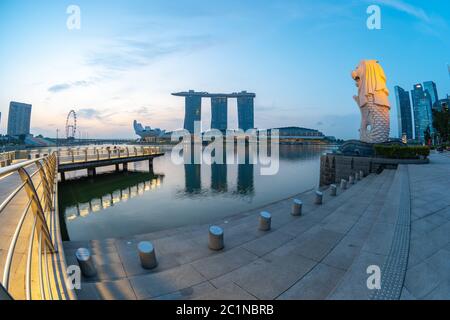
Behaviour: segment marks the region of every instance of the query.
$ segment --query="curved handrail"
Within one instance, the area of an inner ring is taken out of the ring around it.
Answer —
[[[76,299],[75,293],[70,289],[66,288],[67,283],[66,265],[63,252],[61,235],[59,229],[59,223],[57,207],[57,171],[58,167],[56,153],[50,155],[26,161],[0,169],[0,178],[13,173],[17,173],[23,182],[0,204],[0,218],[2,213],[16,197],[20,197],[24,191],[28,199],[25,207],[16,226],[8,249],[0,290],[0,298],[15,298],[10,289],[16,290],[19,298],[23,287],[24,293],[23,297],[28,300],[35,298],[46,299],[60,298],[71,299]],[[26,257],[24,284],[22,287],[19,279],[11,278],[14,259],[20,238],[27,242],[25,253]],[[38,167],[36,171],[30,175],[25,169],[34,164]],[[31,227],[25,222],[31,213],[35,216]],[[32,278],[38,278],[38,287],[32,287],[33,283]],[[29,233],[22,238],[24,231]],[[41,180],[36,179],[38,173]],[[36,236],[39,243],[34,242]]]

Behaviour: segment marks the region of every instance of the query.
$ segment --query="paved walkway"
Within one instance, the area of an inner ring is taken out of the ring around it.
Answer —
[[[450,215],[449,210],[450,158],[437,154],[431,156],[431,164],[419,166],[400,166],[398,170],[385,170],[381,175],[372,175],[345,190],[338,190],[338,197],[332,197],[325,191],[323,205],[313,205],[314,195],[312,191],[296,196],[304,201],[304,215],[296,218],[290,215],[292,198],[217,222],[225,231],[225,250],[214,252],[207,248],[208,224],[169,230],[122,239],[95,240],[86,242],[68,242],[64,245],[68,264],[76,264],[74,253],[77,247],[88,247],[92,251],[98,274],[94,279],[85,279],[78,293],[80,299],[379,299],[450,298],[449,279],[445,273],[449,268]],[[141,268],[136,250],[137,242],[150,239],[155,246],[159,264],[156,269],[149,271]],[[382,290],[373,291],[367,288],[367,268],[371,265],[378,265],[382,271]],[[272,230],[268,232],[257,231],[258,213],[263,209],[272,213]]]
[[[402,298],[407,299],[450,299],[450,153],[432,155],[432,163],[428,166],[409,166],[411,198],[411,221],[412,219],[410,254]]]

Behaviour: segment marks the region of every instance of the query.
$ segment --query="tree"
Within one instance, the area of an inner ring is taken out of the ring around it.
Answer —
[[[449,108],[447,104],[443,104],[442,109],[441,111],[433,110],[433,127],[435,128],[439,135],[442,143],[445,143],[449,141],[450,127],[450,117]]]
[[[424,136],[425,144],[430,145],[431,143],[431,131],[429,126],[427,126],[426,130],[424,132]]]

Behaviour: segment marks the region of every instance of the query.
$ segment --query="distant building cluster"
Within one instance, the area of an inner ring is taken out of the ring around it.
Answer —
[[[425,143],[425,132],[429,131],[429,132],[432,137],[435,132],[435,128],[433,126],[433,110],[441,111],[450,105],[450,97],[448,94],[446,98],[439,99],[436,83],[432,81],[427,81],[422,84],[420,83],[414,85],[410,93],[398,85],[395,87],[395,91],[398,117],[398,133],[400,138],[405,137],[409,140],[415,140],[421,143]]]

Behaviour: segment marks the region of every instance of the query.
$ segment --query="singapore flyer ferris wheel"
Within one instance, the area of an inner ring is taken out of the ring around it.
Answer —
[[[67,116],[66,123],[66,137],[68,140],[72,140],[75,139],[76,135],[77,125],[77,119],[76,112],[73,110],[71,110]]]

